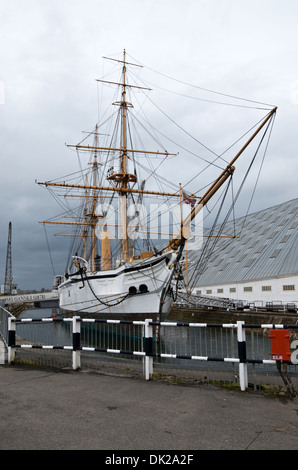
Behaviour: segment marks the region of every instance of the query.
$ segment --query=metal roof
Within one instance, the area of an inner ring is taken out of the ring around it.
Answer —
[[[298,274],[298,198],[229,222],[225,226],[224,233],[232,235],[236,230],[236,238],[221,238],[217,240],[216,248],[214,254],[210,256],[206,269],[197,280],[196,285],[215,285],[263,279],[279,276],[293,275]]]

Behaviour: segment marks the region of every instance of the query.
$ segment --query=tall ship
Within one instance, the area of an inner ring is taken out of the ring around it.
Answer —
[[[63,196],[61,204],[64,210],[62,220],[52,219],[43,220],[43,224],[60,224],[72,231],[67,234],[58,234],[71,237],[71,250],[69,256],[69,265],[64,275],[56,277],[60,308],[69,313],[91,316],[115,317],[127,319],[165,318],[173,301],[173,287],[182,276],[187,243],[192,234],[193,224],[209,201],[233,176],[236,161],[252,141],[271,121],[276,111],[276,107],[270,110],[235,156],[218,173],[200,195],[196,192],[186,193],[180,183],[179,165],[174,175],[177,181],[170,186],[167,176],[177,154],[168,152],[165,148],[145,148],[139,133],[135,144],[132,135],[138,123],[144,128],[145,117],[142,122],[138,111],[133,120],[134,105],[131,101],[131,91],[148,96],[150,89],[130,81],[128,72],[129,68],[137,68],[141,65],[128,61],[125,50],[121,59],[105,58],[119,66],[120,77],[119,81],[98,80],[103,86],[116,88],[118,94],[112,102],[113,110],[109,118],[103,120],[86,133],[80,143],[67,146],[84,159],[88,158],[87,165],[80,164],[78,172],[71,172],[62,178],[38,183],[51,191],[55,198]],[[162,213],[168,215],[166,231],[161,223]],[[158,130],[150,128],[149,134],[156,136]],[[163,164],[167,164],[165,174],[161,173]],[[201,231],[196,237],[203,237]],[[158,140],[155,136],[155,147]]]

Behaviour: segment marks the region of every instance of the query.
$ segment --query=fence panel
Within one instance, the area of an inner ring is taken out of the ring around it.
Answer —
[[[296,338],[298,338],[298,325],[285,325],[262,324],[258,325],[245,325],[246,335],[246,341],[248,368],[248,383],[251,388],[255,390],[262,390],[269,393],[287,393],[292,396],[296,396],[296,390],[298,390],[298,342]],[[284,330],[289,329],[289,339],[290,351],[292,352],[291,361],[283,361],[273,360],[271,348],[271,341],[270,336],[272,331]]]
[[[9,326],[6,335],[8,339],[8,362],[15,360],[36,363],[36,357],[40,363],[55,361],[51,365],[77,368],[115,368],[128,371],[130,375],[142,375],[147,379],[179,381],[190,383],[221,383],[240,386],[241,390],[245,390],[249,387],[269,391],[275,390],[279,393],[287,393],[292,396],[296,395],[297,384],[298,344],[297,334],[298,325],[246,325],[243,321],[232,324],[184,323],[169,322],[134,321],[83,319],[79,317],[67,318],[58,318],[48,317],[40,319],[25,318],[19,319],[7,316]],[[272,359],[270,332],[285,329],[288,328],[292,351],[291,358],[292,362]]]
[[[82,319],[81,324],[81,367],[85,369],[107,370],[111,373],[119,373],[131,376],[143,376],[145,372],[143,365],[143,358],[144,354],[143,350],[144,322],[135,322],[115,321],[92,319]]]
[[[214,325],[189,323],[181,323],[163,322],[159,324],[157,334],[158,340],[155,344],[154,353],[154,366],[155,376],[163,380],[169,380],[180,383],[214,383],[223,382],[236,383],[238,380],[238,370],[237,357],[238,353],[237,344],[236,325]]]

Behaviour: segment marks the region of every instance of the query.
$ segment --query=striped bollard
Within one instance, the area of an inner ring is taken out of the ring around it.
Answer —
[[[237,321],[237,337],[238,343],[239,365],[239,375],[240,385],[241,391],[245,391],[248,386],[247,360],[246,355],[246,338],[244,326],[245,322],[243,321]]]
[[[8,354],[7,358],[8,360],[8,364],[10,364],[14,361],[15,357],[15,349],[16,331],[16,327],[15,318],[13,317],[8,317]]]
[[[72,366],[73,370],[78,370],[81,366],[81,357],[80,346],[81,326],[80,317],[78,316],[74,316],[72,320],[73,330],[73,341],[72,362]]]
[[[153,369],[152,345],[153,335],[153,327],[148,323],[152,322],[152,319],[146,319],[145,322],[145,330],[144,343],[145,359],[144,357],[145,365],[145,380],[149,380],[152,379]]]

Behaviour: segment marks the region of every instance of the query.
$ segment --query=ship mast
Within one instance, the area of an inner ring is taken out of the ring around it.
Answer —
[[[124,49],[123,60],[123,67],[122,71],[123,75],[122,94],[122,100],[120,104],[122,108],[122,136],[121,149],[122,147],[121,163],[122,177],[120,185],[122,189],[126,189],[130,178],[127,172],[127,112],[128,104],[126,100],[126,53]],[[120,218],[121,216],[122,236],[123,241],[122,244],[122,248],[120,257],[122,262],[126,262],[128,255],[128,247],[127,224],[127,192],[121,196],[121,211]]]
[[[97,221],[98,218],[96,214],[97,204],[97,192],[95,188],[93,192],[92,204],[90,217],[92,225],[91,234],[91,242],[92,244],[91,249],[92,271],[95,271],[95,258],[97,254],[96,249],[96,232],[95,234]],[[97,152],[96,147],[94,153],[94,158],[92,163],[93,169],[93,186],[96,187],[97,183],[97,170],[98,166],[97,157]],[[96,123],[95,132],[95,147],[99,146],[98,145],[98,126]]]
[[[125,263],[129,257],[127,199],[134,194],[139,196],[148,195],[173,197],[181,200],[181,191],[172,192],[163,192],[144,189],[144,185],[138,188],[133,185],[138,182],[136,174],[129,173],[128,162],[135,155],[142,154],[147,155],[172,156],[177,155],[168,152],[164,149],[160,151],[151,151],[140,149],[133,149],[128,137],[128,110],[134,106],[127,101],[127,89],[151,90],[147,88],[129,84],[127,78],[127,66],[143,67],[141,65],[127,62],[126,57],[125,49],[123,55],[123,60],[105,57],[105,58],[122,64],[122,73],[120,82],[115,82],[97,79],[97,81],[119,86],[122,94],[120,100],[112,104],[119,107],[120,128],[121,132],[119,145],[107,146],[100,146],[98,136],[98,128],[96,124],[94,142],[92,146],[79,144],[75,145],[67,145],[81,151],[93,152],[93,161],[89,164],[93,165],[93,176],[91,184],[74,184],[63,182],[48,181],[43,183],[37,183],[49,187],[58,187],[72,189],[81,189],[85,191],[85,198],[90,197],[91,202],[87,211],[87,201],[85,201],[84,217],[82,221],[70,222],[66,221],[60,222],[47,220],[40,223],[72,225],[81,226],[81,233],[84,243],[84,256],[86,260],[86,249],[88,233],[91,228],[91,257],[92,261],[91,266],[92,271],[95,271],[96,245],[96,227],[99,217],[104,217],[97,214],[97,199],[99,195],[99,191],[105,193],[114,192],[118,193],[120,203],[119,208],[119,222],[121,233],[120,262]],[[169,242],[166,250],[179,250],[183,248],[188,235],[190,223],[196,216],[201,209],[219,189],[234,171],[234,164],[239,157],[249,144],[275,113],[277,108],[274,108],[266,117],[252,136],[228,165],[203,196],[199,198],[188,217],[182,221],[180,230]],[[98,155],[107,152],[117,152],[120,163],[116,170],[108,174],[107,181],[112,183],[105,186],[99,183],[97,176],[99,164],[97,160]]]
[[[127,153],[127,144],[126,125],[127,127],[126,121],[126,117],[127,109],[128,105],[126,101],[126,53],[124,49],[123,66],[123,74],[122,97],[122,101],[120,105],[121,105],[122,109],[122,153],[122,176],[123,174],[122,183],[121,187],[126,188],[127,186],[126,175]]]
[[[127,168],[128,149],[127,148],[127,111],[129,107],[133,107],[132,104],[127,101],[126,96],[126,88],[132,86],[127,84],[126,75],[126,67],[127,63],[126,58],[126,52],[124,48],[123,56],[123,60],[116,60],[123,64],[122,69],[122,81],[120,84],[122,88],[122,97],[121,101],[112,103],[121,107],[121,132],[122,130],[120,146],[121,169],[119,173],[110,175],[107,179],[114,181],[117,185],[116,190],[118,190],[120,199],[119,212],[122,244],[121,242],[120,257],[120,261],[123,263],[127,261],[129,253],[128,252],[127,214],[128,183],[130,182],[137,183],[137,178],[135,174],[128,173]],[[131,64],[129,65],[140,66],[137,64]],[[109,60],[115,60],[114,58]]]

